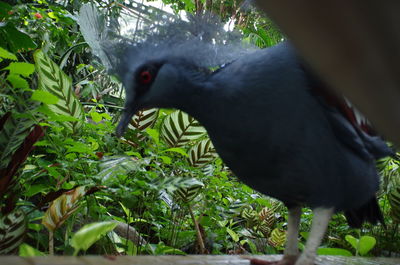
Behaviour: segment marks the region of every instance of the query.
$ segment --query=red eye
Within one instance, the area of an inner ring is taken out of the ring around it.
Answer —
[[[148,71],[144,71],[140,73],[139,78],[139,82],[142,84],[149,84],[152,80],[152,74]]]

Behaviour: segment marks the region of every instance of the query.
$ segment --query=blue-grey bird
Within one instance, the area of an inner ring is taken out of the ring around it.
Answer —
[[[135,68],[127,70],[121,77],[125,85],[127,95],[124,113],[116,132],[121,135],[133,115],[139,110],[146,108],[175,108],[186,112],[197,119],[206,129],[220,157],[243,182],[261,192],[282,201],[289,209],[288,232],[287,244],[281,264],[312,264],[331,215],[338,211],[344,211],[350,225],[358,227],[365,221],[373,223],[383,220],[375,195],[380,185],[374,159],[389,155],[391,151],[379,137],[370,135],[364,131],[366,126],[355,111],[343,100],[328,92],[321,82],[313,77],[288,43],[283,43],[276,46],[248,54],[213,72],[205,68],[200,67],[185,57],[163,57],[144,62]],[[310,206],[314,212],[313,223],[305,251],[298,259],[298,228],[302,206]],[[125,63],[129,64],[129,52]]]
[[[262,50],[237,49],[236,45],[226,46],[229,41],[222,41],[224,48],[218,49],[215,36],[221,36],[222,31],[215,35],[197,34],[195,38],[184,39],[189,34],[179,34],[180,27],[172,31],[151,30],[157,34],[166,33],[162,38],[151,38],[142,44],[123,44],[124,49],[105,49],[98,44],[96,49],[107,54],[109,61],[124,84],[126,91],[125,107],[116,135],[121,136],[135,113],[143,108],[175,108],[186,112],[198,120],[206,129],[220,157],[242,181],[260,192],[282,201],[289,208],[287,241],[283,259],[275,264],[286,265],[310,265],[314,263],[317,248],[320,244],[332,214],[343,210],[350,225],[358,228],[365,220],[374,224],[384,221],[375,196],[379,186],[379,179],[374,160],[393,153],[381,138],[372,134],[370,126],[348,103],[345,99],[332,93],[312,72],[287,42]],[[312,207],[314,215],[310,233],[304,252],[299,256],[298,237],[301,208],[305,206]],[[213,72],[209,67],[216,63],[227,63]],[[91,16],[90,12],[82,13],[84,18]],[[92,28],[88,27],[85,35],[90,35]],[[83,19],[82,28],[87,24],[88,19]],[[195,29],[204,32],[202,28],[196,25]],[[212,41],[201,45],[206,38]]]

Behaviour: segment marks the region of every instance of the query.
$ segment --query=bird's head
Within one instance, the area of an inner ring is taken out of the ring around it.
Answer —
[[[139,65],[133,69],[124,68],[124,74],[119,74],[125,87],[126,95],[124,110],[120,121],[117,127],[117,136],[122,136],[130,121],[133,115],[140,110],[147,108],[159,107],[168,108],[179,107],[179,103],[187,100],[187,95],[195,93],[194,89],[199,87],[201,83],[206,77],[211,72],[206,69],[199,67],[193,62],[177,58],[166,58],[160,59],[150,60]]]

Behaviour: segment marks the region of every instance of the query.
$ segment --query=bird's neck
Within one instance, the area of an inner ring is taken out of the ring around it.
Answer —
[[[202,125],[206,127],[221,115],[221,91],[217,88],[211,86],[208,82],[198,83],[198,84],[187,87],[186,91],[184,95],[185,100],[181,100],[176,107],[177,108],[187,113],[191,116],[198,120]]]

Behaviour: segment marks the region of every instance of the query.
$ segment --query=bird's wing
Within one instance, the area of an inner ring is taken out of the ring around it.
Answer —
[[[343,96],[337,94],[321,81],[320,81],[308,73],[312,91],[319,99],[322,105],[324,105],[328,117],[332,127],[339,140],[363,157],[370,158],[371,156],[377,159],[388,156],[395,155],[392,149],[388,147],[384,140],[379,136],[377,134],[373,127],[363,114],[362,114]]]

